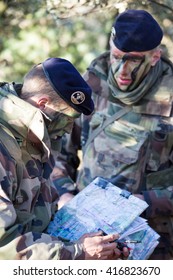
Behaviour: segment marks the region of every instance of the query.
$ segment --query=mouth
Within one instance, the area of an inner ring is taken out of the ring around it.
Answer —
[[[119,84],[122,85],[129,85],[133,82],[132,81],[131,79],[127,79],[119,77],[118,80]]]

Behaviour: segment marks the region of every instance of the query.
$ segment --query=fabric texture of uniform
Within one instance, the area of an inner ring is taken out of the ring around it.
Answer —
[[[49,177],[55,164],[50,152],[50,141],[41,111],[19,98],[15,88],[18,88],[16,84],[7,84],[3,83],[0,88],[0,158],[1,162],[0,175],[0,259],[8,260],[9,259],[33,259],[42,260],[73,259],[83,258],[83,253],[79,244],[64,243],[60,240],[44,233],[52,217],[55,212],[58,199],[58,195],[57,191],[50,181]],[[39,149],[37,148],[39,142]]]
[[[72,164],[77,161],[77,152],[86,142],[93,130],[102,125],[104,120],[120,110],[126,105],[122,100],[118,99],[119,96],[117,88],[117,98],[113,98],[109,81],[110,52],[106,52],[97,58],[92,62],[84,76],[85,79],[93,91],[93,98],[95,105],[95,113],[90,117],[85,116],[81,118],[81,122],[76,125],[70,137],[64,137],[63,153],[56,164],[54,181],[58,190],[69,191],[74,191],[76,186],[80,190],[87,186],[97,176],[103,177],[122,189],[126,189],[133,193],[142,193],[149,206],[146,210],[143,216],[148,219],[149,225],[161,235],[159,244],[153,253],[150,259],[173,259],[173,114],[172,108],[173,94],[173,66],[171,62],[163,57],[160,60],[151,70],[143,80],[140,89],[146,92],[140,100],[131,104],[131,111],[102,130],[95,138],[86,149],[79,172],[77,170],[77,181],[72,185],[72,179],[75,179],[76,166]],[[66,170],[70,170],[71,177],[67,175]],[[66,161],[66,168],[63,169],[64,163]],[[58,173],[57,169],[63,171]],[[61,172],[62,178],[58,176]],[[64,185],[61,184],[64,179]]]

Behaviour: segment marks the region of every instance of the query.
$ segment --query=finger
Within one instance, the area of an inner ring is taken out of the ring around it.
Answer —
[[[108,249],[103,251],[100,253],[104,256],[114,254],[115,250],[116,249]]]
[[[122,252],[121,252],[117,247],[114,251],[116,257],[119,258],[120,258]]]
[[[98,245],[99,251],[106,251],[113,250],[113,252],[116,248],[117,244],[115,242],[109,243],[110,242],[104,243],[106,242],[103,243]]]
[[[114,250],[107,250],[109,251],[104,251],[99,253],[98,255],[97,253],[97,259],[115,259],[115,254]]]
[[[128,257],[129,255],[129,249],[126,247],[123,248],[123,253],[124,257]]]
[[[111,260],[112,258],[112,260],[115,259],[113,260],[118,259],[119,259],[121,255],[121,252],[117,249],[113,250],[111,250],[102,252],[102,254],[101,254],[103,258]]]
[[[102,241],[107,242],[112,242],[118,239],[119,238],[119,234],[108,234],[110,235],[102,236]]]

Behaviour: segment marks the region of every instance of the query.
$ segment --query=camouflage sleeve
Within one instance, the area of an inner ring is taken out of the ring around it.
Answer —
[[[56,260],[79,259],[84,259],[84,254],[79,244],[65,244],[58,239],[44,233],[34,232],[28,232],[21,234],[24,229],[22,225],[16,222],[17,215],[12,203],[2,190],[1,187],[0,196],[0,226],[0,260],[11,260],[15,259],[20,260],[24,259],[49,260]]]
[[[173,164],[172,159],[169,167],[166,167],[161,170],[149,173],[146,178],[146,189],[142,192],[144,196],[145,200],[148,204],[149,206],[146,210],[146,218],[154,218],[158,216],[173,216]],[[169,157],[171,160],[172,156]]]
[[[165,189],[144,191],[143,193],[145,200],[148,204],[149,206],[146,210],[146,218],[154,218],[158,216],[165,216],[170,215],[168,216],[173,216],[173,186],[170,186]]]
[[[81,248],[79,244],[72,244],[66,245],[62,242],[56,238],[50,236],[50,235],[42,233],[37,233],[29,232],[25,234],[17,237],[8,243],[4,246],[0,247],[0,259],[3,260],[61,260],[84,259],[84,253]]]
[[[81,134],[80,127],[80,121],[79,119],[75,121],[73,129],[71,133],[72,134],[67,134],[63,136],[62,143],[62,148],[61,153],[59,153],[56,159],[55,166],[51,175],[51,178],[60,196],[65,193],[70,193],[75,195],[77,193],[77,189],[75,183],[77,174],[77,170],[80,164],[79,151],[81,149],[80,140],[80,132]]]
[[[78,244],[65,244],[58,239],[50,236],[48,234],[42,233],[42,230],[34,230],[33,226],[37,227],[31,223],[38,213],[36,208],[35,210],[35,214],[30,210],[21,211],[20,206],[15,203],[23,197],[18,195],[20,191],[24,191],[20,189],[17,183],[16,164],[14,160],[5,151],[2,146],[0,150],[0,259],[6,260],[19,259],[76,259],[83,258],[83,254],[82,250]],[[27,188],[27,195],[31,200],[35,193],[35,187],[31,189]],[[43,212],[48,214],[44,216],[45,227],[49,223],[50,219],[47,211]],[[55,202],[53,194],[49,196],[51,200],[50,205]],[[41,212],[44,207],[41,207],[44,201],[40,200]],[[47,199],[45,205],[50,210]],[[35,205],[34,197],[31,204]],[[26,200],[21,205],[26,206]],[[38,226],[42,227],[39,223]],[[48,193],[45,188],[45,192]]]

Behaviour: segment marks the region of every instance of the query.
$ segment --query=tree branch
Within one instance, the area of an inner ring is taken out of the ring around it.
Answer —
[[[154,0],[149,0],[147,1],[157,5],[169,10],[169,11],[173,12],[173,8],[170,7],[162,3],[160,3]]]

